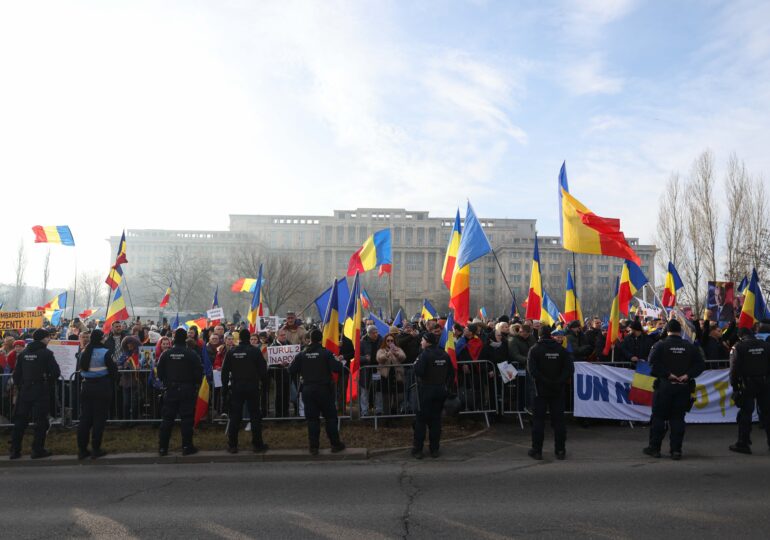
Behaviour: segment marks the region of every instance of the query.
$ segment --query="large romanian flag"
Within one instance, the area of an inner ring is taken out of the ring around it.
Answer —
[[[126,238],[125,229],[122,234],[121,239],[119,243],[117,253],[116,260],[114,265],[116,266],[121,265],[127,263]]]
[[[352,276],[358,272],[363,273],[379,267],[379,275],[386,273],[391,273],[392,265],[391,233],[390,229],[383,229],[368,237],[362,246],[350,258],[347,275]]]
[[[631,387],[629,393],[629,400],[633,403],[641,405],[651,406],[654,391],[653,386],[655,379],[651,374],[651,366],[647,361],[639,360],[636,364],[636,370],[632,380]]]
[[[362,291],[360,284],[359,274],[356,273],[352,290],[346,310],[344,326],[344,335],[353,342],[354,356],[349,367],[350,373],[350,382],[348,387],[347,403],[358,397],[358,374],[360,366],[361,340],[361,333],[363,314],[363,308],[360,291]],[[333,340],[332,335],[329,340]]]
[[[436,310],[427,298],[424,298],[421,311],[421,318],[425,320],[430,320],[438,318],[438,314]]]
[[[447,288],[451,289],[452,277],[454,273],[456,264],[456,260],[459,248],[461,237],[461,225],[459,209],[458,209],[452,231],[451,231],[449,241],[446,252],[442,270],[442,279]]]
[[[123,277],[122,266],[118,265],[111,268],[107,278],[106,277],[105,283],[113,290],[117,289],[122,281]]]
[[[577,253],[604,255],[629,259],[640,265],[641,260],[627,242],[624,235],[620,229],[620,220],[613,218],[604,218],[595,214],[569,193],[566,171],[566,164],[563,163],[559,177],[559,194],[562,228],[562,241],[564,249]]]
[[[118,287],[110,304],[103,327],[105,329],[105,333],[109,333],[109,329],[113,322],[127,320],[129,316],[123,296],[120,288]]]
[[[540,261],[537,234],[535,238],[533,258],[531,269],[531,274],[529,290],[527,300],[525,318],[532,320],[541,320],[543,294],[540,269]]]
[[[261,291],[263,279],[263,270],[261,263],[259,267],[258,278],[255,280],[252,299],[247,316],[247,320],[249,321],[249,331],[252,333],[256,331],[257,325],[257,317],[261,315],[262,309],[262,298]]]
[[[619,292],[619,309],[621,313],[627,316],[629,315],[629,305],[633,295],[645,285],[648,281],[641,269],[637,264],[630,260],[626,260],[623,266],[620,279]]]
[[[563,315],[564,321],[567,323],[577,320],[582,324],[584,319],[583,318],[582,312],[579,301],[577,297],[573,280],[570,270],[568,270],[565,303],[565,311]]]
[[[206,417],[208,412],[209,407],[210,389],[207,377],[212,376],[212,364],[209,357],[207,348],[205,345],[201,350],[201,354],[203,365],[203,369],[204,373],[196,401],[194,417],[194,427],[197,427],[200,421]]]
[[[61,310],[67,307],[67,293],[66,291],[56,296],[46,304],[37,308],[39,310]]]
[[[563,317],[559,311],[554,301],[549,296],[545,290],[543,290],[543,302],[541,312],[541,320],[546,322],[548,325],[553,326]]]
[[[31,227],[35,235],[35,243],[53,243],[68,246],[75,246],[74,239],[68,226],[45,226],[38,225]]]
[[[755,268],[753,269],[751,279],[748,286],[745,290],[743,307],[738,320],[738,326],[742,328],[752,328],[755,323],[763,319],[768,317],[767,309],[759,283],[758,275]]]
[[[339,334],[340,316],[338,302],[337,280],[335,279],[323,320],[323,333],[322,344],[327,350],[331,351],[335,355],[339,354],[340,332]],[[352,293],[349,298],[354,298]]]
[[[661,301],[664,307],[671,308],[676,304],[676,292],[683,287],[683,283],[673,263],[670,260],[668,264],[668,269]]]
[[[619,309],[619,296],[618,292],[619,288],[619,277],[616,281],[615,294],[612,303],[606,340],[603,352],[605,356],[609,354],[612,346],[619,339],[619,322],[620,318]]]
[[[167,306],[170,300],[171,290],[171,283],[169,283],[169,285],[165,292],[165,293],[159,305],[160,308],[163,308]]]

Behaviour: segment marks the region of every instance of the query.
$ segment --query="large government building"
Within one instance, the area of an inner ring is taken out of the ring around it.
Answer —
[[[272,253],[286,254],[299,265],[305,265],[318,279],[318,293],[336,278],[345,275],[350,257],[374,231],[391,228],[393,248],[392,300],[395,308],[402,307],[410,315],[418,312],[425,297],[440,311],[446,310],[448,293],[440,277],[445,251],[455,217],[431,217],[428,212],[389,208],[360,208],[353,210],[335,210],[333,215],[231,215],[229,231],[153,230],[132,229],[127,231],[128,264],[125,268],[136,304],[148,306],[159,291],[150,289],[148,275],[157,274],[173,247],[211,260],[211,273],[222,292],[239,276],[234,269],[233,258],[238,251],[255,245]],[[507,313],[511,304],[511,297],[500,267],[520,303],[525,298],[528,288],[536,227],[535,219],[480,219],[500,264],[490,254],[471,265],[471,312],[477,312],[482,305],[491,316]],[[586,314],[608,311],[616,277],[620,274],[622,260],[603,256],[579,255],[575,258],[578,292]],[[539,245],[543,286],[562,309],[567,270],[573,268],[573,254],[562,249],[559,237],[539,236]],[[372,271],[363,276],[363,284],[376,308],[381,307],[387,317],[389,278]],[[655,245],[639,245],[637,238],[628,241],[640,256],[644,273],[653,284]],[[224,303],[226,309],[246,309],[249,299],[244,295]],[[314,298],[294,298],[292,305],[280,306],[279,313],[288,309],[300,310]],[[111,237],[112,253],[116,251],[119,237]],[[318,317],[315,311],[308,310],[304,315]],[[265,276],[269,287],[271,276]]]

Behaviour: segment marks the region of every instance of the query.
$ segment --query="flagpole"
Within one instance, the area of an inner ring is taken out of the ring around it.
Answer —
[[[131,308],[132,315],[135,319],[136,316],[129,288],[127,282],[126,274],[124,273],[122,282],[123,281],[124,282],[126,291],[128,295]]]
[[[494,249],[492,249],[492,253],[494,257],[500,271],[514,303],[517,303],[516,300],[515,294],[512,289],[508,281],[504,271],[500,262],[496,254]]]
[[[577,310],[577,302],[579,302],[578,283],[578,279],[576,267],[576,256],[575,252],[572,252],[572,263],[573,283],[576,306],[575,306]],[[585,321],[580,321],[583,326],[585,323]]]

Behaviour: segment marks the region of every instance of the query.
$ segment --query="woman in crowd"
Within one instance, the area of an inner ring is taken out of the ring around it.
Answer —
[[[78,449],[78,459],[82,460],[88,457],[95,459],[105,455],[105,451],[101,448],[102,438],[112,397],[113,382],[117,372],[117,367],[112,357],[112,353],[102,343],[103,335],[102,331],[97,329],[92,332],[89,343],[80,355],[78,366],[83,382],[81,388],[81,411],[79,421],[77,437]],[[91,440],[91,451],[88,450],[89,436]]]
[[[141,382],[139,374],[135,372],[140,369],[141,365],[139,350],[141,344],[139,340],[136,336],[126,336],[121,343],[121,351],[117,363],[118,368],[124,372],[120,374],[119,385],[122,389],[122,411],[124,420],[136,419],[139,415],[139,410]]]
[[[378,384],[381,388],[383,403],[383,414],[387,415],[396,413],[398,395],[403,394],[404,368],[400,365],[405,363],[406,356],[403,350],[395,344],[395,334],[389,333],[384,338],[376,354],[376,358],[380,380]]]

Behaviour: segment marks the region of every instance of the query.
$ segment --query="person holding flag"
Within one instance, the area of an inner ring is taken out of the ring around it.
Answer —
[[[267,385],[267,364],[259,348],[250,344],[251,333],[246,329],[242,329],[239,334],[239,344],[227,352],[223,363],[221,372],[224,401],[230,403],[229,420],[227,429],[228,443],[227,451],[232,454],[238,453],[238,434],[242,418],[244,403],[248,408],[251,425],[252,447],[255,453],[265,452],[269,447],[263,442],[262,433],[260,403],[260,385]]]
[[[337,413],[335,404],[332,373],[341,374],[344,366],[331,352],[322,346],[323,334],[320,330],[315,329],[310,332],[310,345],[296,356],[289,367],[289,371],[292,376],[302,376],[303,383],[301,391],[305,409],[305,414],[308,424],[309,453],[314,456],[318,455],[320,444],[320,416],[324,415],[326,432],[331,445],[331,451],[335,453],[345,450],[346,446],[340,439],[337,423]]]
[[[183,328],[177,328],[174,333],[173,346],[162,354],[157,364],[157,375],[165,388],[162,411],[162,419],[159,431],[159,456],[166,456],[173,426],[177,416],[181,418],[182,446],[182,455],[194,455],[198,450],[193,444],[193,430],[197,389],[203,377],[203,369],[200,357],[193,351],[186,347],[187,333]]]

